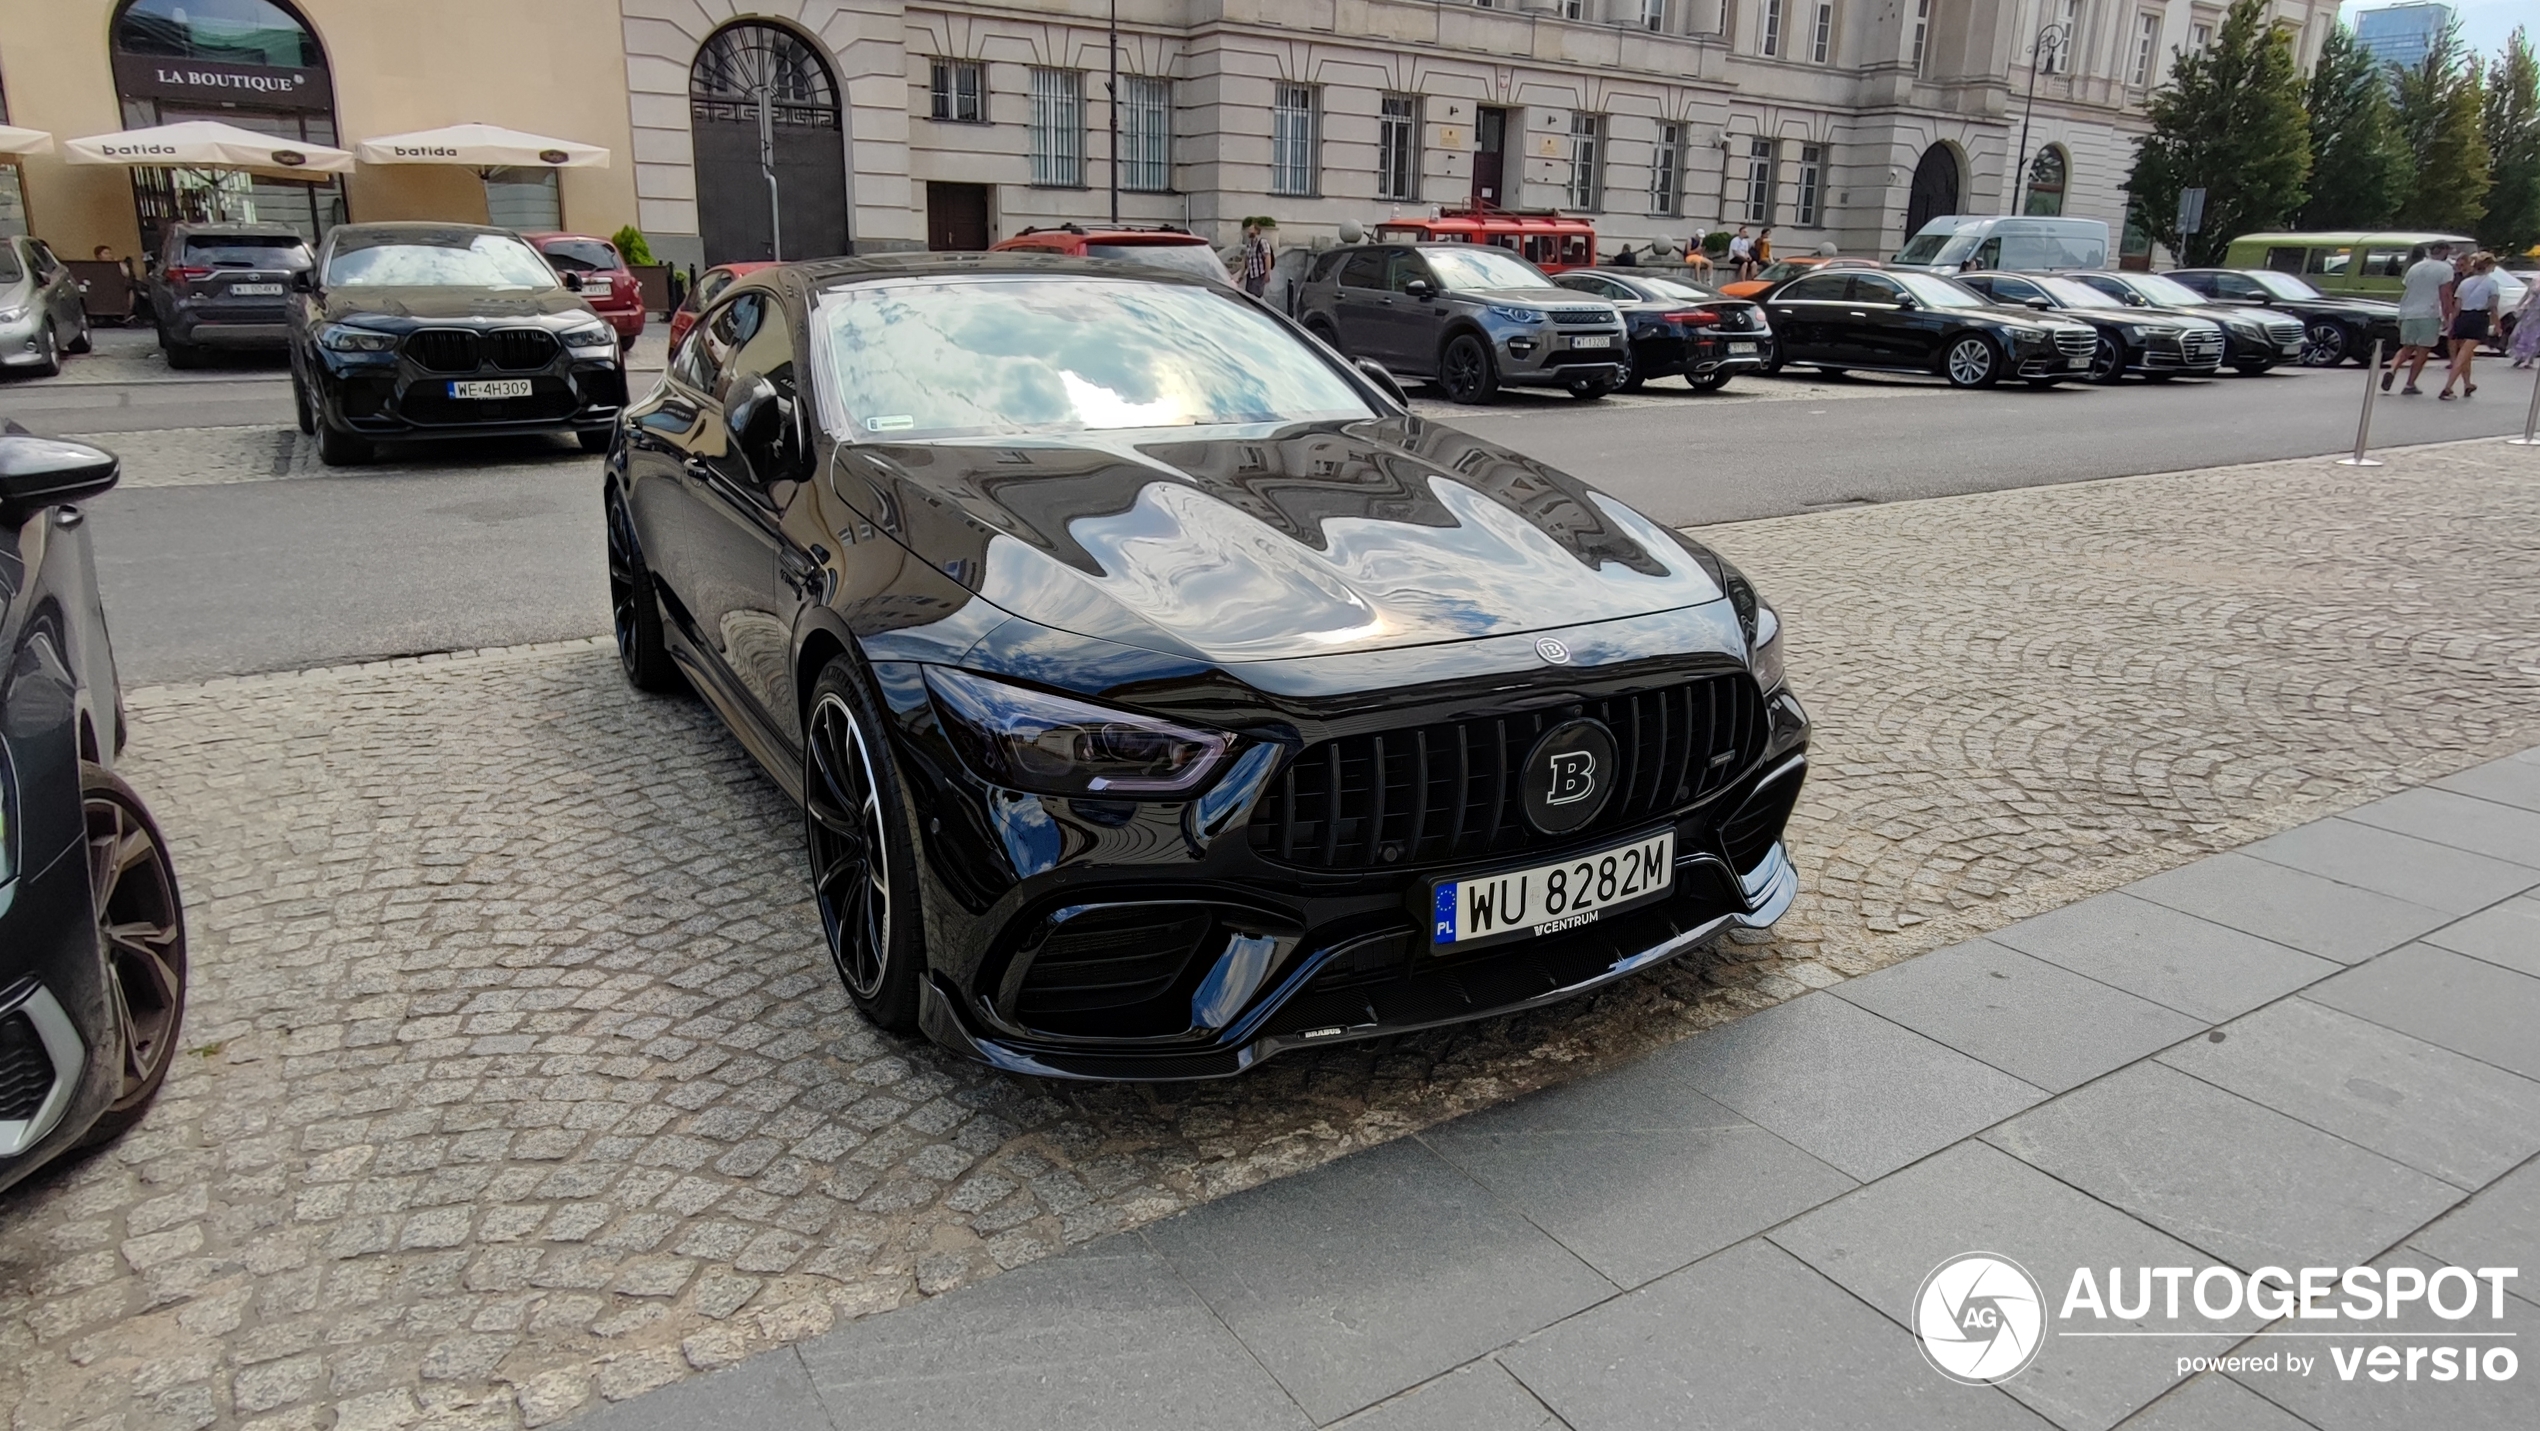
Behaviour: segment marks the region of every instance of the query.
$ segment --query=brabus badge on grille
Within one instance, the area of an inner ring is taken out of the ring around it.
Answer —
[[[1567,664],[1571,658],[1571,653],[1565,644],[1556,638],[1547,636],[1539,637],[1535,644],[1535,648],[1540,658],[1551,664]]]

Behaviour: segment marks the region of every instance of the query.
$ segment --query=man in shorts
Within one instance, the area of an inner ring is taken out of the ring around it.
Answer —
[[[2418,378],[2437,347],[2441,346],[2450,313],[2454,280],[2449,243],[2435,243],[2428,246],[2426,257],[2405,270],[2399,313],[2401,347],[2390,369],[2384,371],[2380,385],[2387,392],[2400,367],[2409,369],[2402,395],[2419,395]]]

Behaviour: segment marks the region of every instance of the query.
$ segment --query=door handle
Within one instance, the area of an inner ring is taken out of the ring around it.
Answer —
[[[1857,310],[1853,310],[1848,313],[1849,318],[1864,319],[1868,316],[1865,311]]]

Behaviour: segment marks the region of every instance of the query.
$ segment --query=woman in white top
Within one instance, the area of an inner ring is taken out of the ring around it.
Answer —
[[[2496,324],[2502,295],[2494,276],[2496,264],[2493,255],[2483,251],[2471,256],[2468,273],[2455,288],[2456,311],[2448,333],[2452,348],[2452,361],[2439,399],[2450,400],[2454,383],[2460,383],[2464,399],[2478,391],[2470,376],[2477,347]]]

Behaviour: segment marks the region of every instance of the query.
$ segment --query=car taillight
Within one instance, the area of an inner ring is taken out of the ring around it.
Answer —
[[[171,267],[168,271],[170,278],[179,282],[188,282],[208,277],[214,272],[213,268],[202,266],[179,265]]]
[[[1666,315],[1669,322],[1697,326],[1709,326],[1717,323],[1720,318],[1719,311],[1710,309],[1677,310]]]

